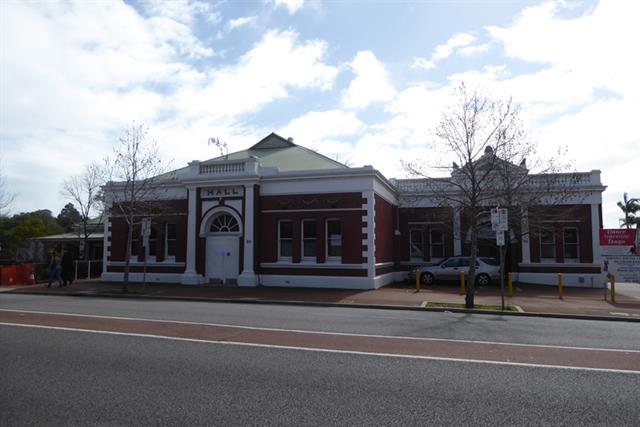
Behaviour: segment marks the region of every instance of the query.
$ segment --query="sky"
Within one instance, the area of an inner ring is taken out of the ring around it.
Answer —
[[[511,98],[519,105],[527,133],[543,156],[563,147],[572,171],[602,170],[604,227],[618,228],[621,213],[616,205],[626,191],[632,197],[640,197],[640,133],[637,126],[640,119],[640,2],[631,0],[546,2],[524,1],[404,1],[270,0],[209,2],[184,0],[140,1],[29,2],[6,0],[0,3],[0,173],[16,196],[10,213],[49,209],[56,215],[67,202],[59,193],[63,180],[81,173],[87,163],[104,161],[132,121],[146,124],[165,161],[177,169],[192,160],[205,160],[219,155],[218,148],[206,143],[213,136],[226,142],[230,152],[247,149],[272,131],[352,166],[372,165],[389,178],[407,177],[399,161],[432,158],[433,131],[460,81],[497,99]]]

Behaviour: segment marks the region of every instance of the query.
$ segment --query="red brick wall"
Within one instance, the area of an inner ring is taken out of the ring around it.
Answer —
[[[260,236],[256,242],[257,255],[256,264],[263,262],[277,262],[278,234],[277,225],[279,220],[286,219],[292,220],[292,262],[297,263],[301,261],[301,219],[316,219],[317,256],[316,263],[325,263],[325,257],[326,245],[325,224],[327,219],[340,219],[342,224],[342,263],[362,263],[362,216],[366,214],[362,209],[362,193],[337,193],[336,194],[277,196],[260,196],[257,204],[259,212],[259,218],[257,222],[256,236]],[[281,212],[263,212],[266,210],[277,210]],[[337,210],[354,208],[353,211]],[[320,212],[316,209],[325,209]],[[286,212],[290,210],[296,212]]]
[[[377,263],[394,261],[394,238],[395,223],[394,206],[378,195],[375,195],[375,262]]]
[[[176,224],[176,262],[184,262],[186,257],[187,223],[187,212],[188,206],[186,200],[162,200],[154,202],[152,221],[152,226],[156,232],[156,247],[157,261],[162,261],[164,258],[164,224],[169,222]],[[128,225],[123,217],[115,216],[110,218],[112,223],[111,228],[111,239],[109,243],[111,254],[109,258],[110,261],[125,261]],[[143,261],[142,240],[139,239],[140,244],[138,260]],[[140,220],[140,216],[133,219],[138,223]],[[112,212],[116,212],[115,208],[112,208]],[[135,228],[139,229],[139,225]]]
[[[423,208],[398,208],[400,237],[398,243],[397,253],[400,261],[410,261],[410,256],[409,247],[410,243],[409,230],[413,228],[424,228],[426,233],[431,229],[439,229],[443,231],[444,236],[444,257],[453,256],[453,211],[449,208],[427,207]],[[410,222],[420,222],[433,223],[422,226],[420,225],[411,225]],[[425,261],[430,261],[428,251],[425,251]]]
[[[555,230],[556,236],[556,262],[564,262],[563,245],[563,229],[566,227],[577,228],[579,236],[579,261],[582,263],[589,263],[593,262],[593,243],[591,233],[592,222],[591,217],[591,209],[590,205],[563,205],[561,206],[538,207],[529,209],[530,227],[530,253],[532,262],[540,262],[540,230],[541,226],[551,227]]]

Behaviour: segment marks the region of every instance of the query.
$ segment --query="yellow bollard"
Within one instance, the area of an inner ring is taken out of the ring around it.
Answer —
[[[616,302],[615,289],[615,275],[613,274],[612,273],[610,277],[611,289],[611,302],[614,303]]]
[[[460,294],[462,295],[466,294],[465,285],[465,273],[462,271],[460,271],[460,287],[461,285]]]
[[[512,272],[509,272],[508,275],[508,283],[507,281],[508,287],[508,296],[511,297],[513,296],[513,287],[512,276]]]
[[[563,277],[562,273],[558,273],[557,276],[557,283],[558,287],[559,299],[563,300]]]
[[[416,292],[420,292],[420,268],[417,268],[415,272],[415,276],[416,280],[415,279]]]

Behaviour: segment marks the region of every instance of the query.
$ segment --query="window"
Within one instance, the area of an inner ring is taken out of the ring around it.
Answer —
[[[131,241],[130,253],[131,257],[137,257],[139,254],[140,243],[141,235],[141,231],[140,226],[134,225],[132,234]]]
[[[444,247],[443,232],[440,230],[430,230],[430,241],[431,239],[430,252],[431,258],[440,258],[444,257]]]
[[[564,228],[563,232],[563,236],[564,258],[568,259],[579,260],[579,249],[578,228]]]
[[[316,258],[316,245],[317,241],[316,228],[316,220],[303,220],[302,223],[303,249],[303,258]]]
[[[421,261],[423,258],[423,229],[411,229],[409,233],[410,241],[410,258],[419,258]]]
[[[341,257],[342,253],[342,243],[341,224],[341,220],[331,219],[326,221],[327,237],[326,243],[327,245],[327,257],[331,258],[334,257]]]
[[[154,257],[156,256],[157,236],[157,228],[153,226],[150,227],[150,232],[148,242],[148,251],[149,257]]]
[[[225,213],[220,213],[213,218],[211,222],[210,229],[210,233],[215,233],[238,232],[239,230],[239,225],[236,219],[231,214]]]
[[[165,258],[175,258],[176,252],[176,223],[165,223]]]
[[[291,258],[292,254],[292,220],[280,220],[278,223],[278,254],[279,258]]]
[[[553,229],[549,228],[542,228],[540,234],[540,259],[555,259],[555,233]]]

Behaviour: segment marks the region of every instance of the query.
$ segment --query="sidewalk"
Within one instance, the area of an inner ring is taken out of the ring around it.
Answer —
[[[45,284],[9,288],[1,287],[0,292],[20,294],[40,294],[86,296],[177,299],[243,302],[260,302],[359,306],[389,308],[420,309],[425,302],[464,304],[464,297],[455,285],[436,285],[423,288],[417,293],[409,283],[398,283],[375,290],[350,290],[294,288],[271,288],[267,287],[247,288],[212,286],[190,286],[170,284],[130,284],[127,296],[121,293],[122,283],[104,283],[97,280],[83,280],[62,288],[55,287],[47,288]],[[514,285],[513,298],[505,297],[505,304],[518,306],[527,315],[550,315],[562,317],[586,317],[640,321],[640,284],[616,284],[616,303],[611,303],[609,294],[605,302],[603,289],[565,288],[564,299],[558,299],[557,288],[550,286],[528,285]],[[494,285],[477,290],[475,301],[476,305],[484,304],[501,305],[500,288]],[[467,311],[448,308],[437,311]]]

